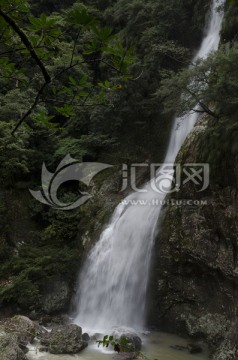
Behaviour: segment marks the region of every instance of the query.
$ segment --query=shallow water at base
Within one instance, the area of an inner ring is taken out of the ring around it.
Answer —
[[[199,354],[190,354],[188,350],[176,350],[170,347],[175,345],[186,346],[191,342],[191,340],[178,337],[179,336],[163,333],[150,333],[148,336],[142,351],[150,360],[155,360],[153,359],[162,360],[208,360],[208,354],[205,350]]]
[[[158,360],[208,360],[208,355],[205,351],[200,354],[192,355],[186,350],[176,350],[170,347],[175,345],[186,346],[190,341],[171,334],[153,332],[147,335],[142,337],[144,346],[143,344],[142,352],[151,360],[157,359]],[[29,360],[34,360],[38,359],[43,360],[109,360],[113,359],[114,352],[104,351],[102,349],[98,349],[96,344],[90,344],[90,346],[77,355],[54,355],[46,353],[36,353],[36,349],[32,347],[27,356]]]

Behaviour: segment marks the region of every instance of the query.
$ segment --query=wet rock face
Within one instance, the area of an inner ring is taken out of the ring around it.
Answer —
[[[45,289],[43,293],[41,304],[42,309],[44,313],[51,314],[61,312],[66,310],[70,301],[71,292],[70,289],[69,285],[66,281],[59,278],[53,278],[52,280],[48,280],[48,281],[45,285]]]
[[[229,319],[234,311],[236,295],[237,263],[237,245],[238,231],[236,227],[238,223],[237,213],[227,216],[228,205],[226,207],[227,196],[223,197],[221,192],[208,196],[208,205],[189,208],[172,206],[168,207],[156,247],[156,265],[157,277],[156,286],[158,305],[160,307],[159,316],[166,313],[171,313],[173,318],[173,311],[183,322],[182,314],[194,315],[198,314],[199,318],[207,314],[220,314]],[[231,223],[230,216],[235,217]]]
[[[235,321],[233,321],[225,337],[225,339],[218,348],[214,349],[213,358],[213,359],[218,360],[236,360],[238,357],[238,350],[237,346],[238,340],[238,323],[236,319]]]
[[[220,187],[212,182],[206,191],[198,193],[196,187],[187,183],[178,194],[174,195],[174,199],[189,199],[206,201],[201,205],[185,206],[170,205],[164,208],[163,218],[159,226],[159,232],[155,244],[150,286],[149,291],[151,298],[149,320],[150,324],[159,326],[161,329],[191,336],[197,339],[205,339],[210,345],[211,349],[221,347],[224,341],[225,350],[229,352],[227,348],[235,340],[227,339],[227,334],[233,321],[237,306],[238,258],[238,192],[232,185],[233,178],[230,186]],[[190,137],[181,150],[176,162],[196,162],[195,153],[197,138],[203,134],[204,128],[199,123],[200,129],[195,129],[195,134]],[[230,357],[219,357],[213,359],[230,360]],[[238,182],[238,170],[236,176]]]

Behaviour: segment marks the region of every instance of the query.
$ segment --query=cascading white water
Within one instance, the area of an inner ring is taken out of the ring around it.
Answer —
[[[98,242],[89,254],[79,277],[79,286],[77,294],[77,314],[74,321],[85,329],[100,331],[110,330],[113,326],[126,326],[139,330],[143,328],[145,315],[145,303],[147,283],[152,249],[158,220],[166,192],[153,191],[153,186],[159,178],[155,178],[144,186],[144,192],[136,192],[131,194],[121,203],[116,208],[108,226],[102,233]],[[225,0],[212,0],[211,13],[208,27],[200,48],[194,59],[205,58],[213,51],[217,50],[219,42],[219,34],[223,16],[222,12],[217,13],[217,6],[222,5]],[[183,118],[175,118],[164,163],[173,163],[186,137],[192,129],[198,117],[197,113],[192,113]],[[172,179],[171,174],[163,177],[163,183],[159,185],[169,189]]]

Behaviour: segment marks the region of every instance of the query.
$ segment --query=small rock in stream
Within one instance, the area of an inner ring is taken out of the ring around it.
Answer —
[[[82,340],[87,341],[87,342],[90,341],[90,337],[88,333],[84,333],[82,336]]]
[[[193,354],[201,353],[203,351],[202,347],[198,344],[188,344],[188,347],[187,347],[190,353]]]

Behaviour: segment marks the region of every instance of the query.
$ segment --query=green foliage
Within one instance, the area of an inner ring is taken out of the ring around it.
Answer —
[[[226,117],[222,117],[216,121],[211,122],[208,128],[198,144],[196,158],[198,162],[206,162],[210,164],[211,182],[213,184],[217,184],[221,186],[232,186],[236,187],[236,169],[234,166],[237,160],[238,148],[238,132],[237,113],[228,118]]]
[[[103,340],[100,340],[96,341],[98,345],[99,348],[102,344],[102,346],[108,348],[110,346],[112,346],[114,350],[115,351],[119,353],[121,350],[123,351],[121,347],[121,342],[117,339],[112,336],[105,335],[103,338]],[[123,343],[125,346],[127,342],[127,341],[125,338],[125,345],[123,340]]]
[[[11,255],[11,249],[9,245],[4,237],[1,237],[0,240],[0,261],[4,261],[9,259]]]
[[[120,337],[122,338],[118,339],[113,336],[105,335],[103,338],[103,340],[99,340],[95,342],[98,344],[98,347],[102,346],[108,348],[108,347],[112,347],[114,350],[114,351],[119,353],[122,352],[126,352],[131,351],[131,343],[129,339],[125,337]],[[148,360],[149,360],[149,358],[141,352],[137,352],[136,357],[137,359]],[[153,359],[156,360],[158,359]]]
[[[68,245],[74,241],[77,235],[78,229],[78,225],[80,218],[80,214],[77,210],[70,212],[61,211],[57,211],[50,209],[46,214],[42,213],[45,219],[49,225],[45,227],[41,234],[41,238],[43,239],[45,243],[52,243],[56,245],[62,244],[66,244]],[[59,196],[62,201],[66,203],[75,201],[78,197],[78,187],[75,193],[68,191],[65,194],[62,189],[63,195]]]
[[[229,5],[227,9],[226,13],[221,34],[221,41],[225,43],[230,42],[232,43],[235,39],[236,41],[238,26],[238,4],[236,0],[232,1],[229,1]]]
[[[234,22],[236,17],[237,3],[228,6],[228,11],[225,17],[223,32],[231,42],[221,45],[217,52],[204,61],[200,60],[193,66],[177,73],[171,72],[165,72],[161,87],[156,91],[156,98],[162,103],[164,112],[177,112],[178,115],[183,115],[195,108],[198,103],[202,104],[199,111],[205,112],[212,116],[207,129],[201,138],[196,150],[196,160],[199,162],[206,162],[210,164],[211,176],[211,183],[226,186],[230,185],[235,186],[236,178],[234,164],[237,160],[238,147],[237,108],[238,103],[237,92],[238,75],[237,66],[237,54],[238,44],[234,37],[237,31],[237,27]],[[183,94],[182,98],[179,94]],[[228,29],[231,24],[230,30]]]
[[[193,49],[200,41],[205,20],[204,11],[209,5],[208,0],[190,0],[166,2],[161,0],[142,1],[138,0],[127,1],[123,0],[111,1],[87,0],[80,2],[48,0],[32,1],[16,0],[9,2],[0,0],[1,7],[25,34],[51,80],[39,94],[45,81],[43,72],[19,36],[0,15],[0,25],[3,35],[0,46],[0,100],[1,104],[0,129],[1,190],[5,192],[7,188],[15,194],[15,189],[21,181],[27,183],[22,191],[28,194],[28,188],[35,189],[39,186],[42,163],[45,162],[50,171],[54,171],[63,157],[69,154],[77,160],[88,161],[98,161],[116,165],[117,172],[121,167],[121,163],[143,162],[148,159],[157,162],[162,161],[167,143],[172,115],[163,113],[164,101],[152,96],[161,85],[161,80],[171,72],[176,73],[187,65],[191,58]],[[0,299],[28,307],[26,302],[39,304],[44,279],[61,273],[72,281],[77,272],[82,246],[78,234],[84,234],[89,225],[87,214],[102,224],[112,210],[106,208],[104,203],[90,202],[86,206],[71,212],[52,210],[31,198],[27,202],[31,215],[31,219],[37,226],[38,231],[32,232],[24,244],[20,245],[21,234],[17,227],[14,243],[11,236],[12,216],[4,216],[8,206],[12,212],[11,203],[6,202],[0,212],[4,219],[4,227],[0,232],[0,255],[2,264],[0,272]],[[59,198],[64,201],[73,200],[79,189],[75,184],[67,184],[59,190]],[[32,109],[14,137],[10,133],[33,105]],[[98,190],[102,184],[106,175],[102,173],[95,181]]]
[[[32,244],[28,245],[23,244],[18,246],[18,253],[11,257],[0,269],[0,278],[7,279],[6,283],[0,287],[0,298],[3,303],[10,302],[16,303],[24,308],[33,307],[38,308],[41,296],[41,292],[44,286],[45,279],[48,279],[56,274],[63,276],[68,282],[72,281],[72,274],[71,269],[74,268],[76,272],[78,265],[79,257],[76,251],[66,246],[61,247],[45,245],[40,247]]]
[[[121,337],[120,339],[116,339],[115,337],[111,335],[112,336],[105,335],[102,340],[95,341],[98,343],[98,347],[102,346],[108,348],[109,346],[113,347],[114,351],[118,352],[129,352],[132,350],[131,341],[126,337]],[[139,355],[140,353],[136,354]]]
[[[35,98],[28,110],[22,115],[14,131],[18,128],[23,121],[30,119],[43,122],[47,125],[49,121],[55,117],[54,110],[65,118],[69,118],[75,114],[74,107],[83,106],[92,94],[90,89],[93,85],[95,94],[97,94],[98,77],[95,73],[95,68],[99,69],[101,64],[105,62],[111,71],[119,75],[127,75],[128,66],[136,59],[132,54],[132,50],[124,48],[112,33],[111,29],[107,27],[100,27],[95,17],[91,14],[89,9],[81,4],[77,4],[62,14],[53,14],[48,16],[42,12],[40,16],[32,16],[22,10],[23,3],[15,8],[4,1],[0,15],[1,21],[0,25],[4,32],[0,55],[1,70],[0,75],[0,83],[4,84],[8,92],[17,89],[20,93],[25,91],[31,85]],[[51,105],[53,101],[55,106],[48,108],[47,116],[37,108],[39,103],[46,93],[52,92]],[[22,67],[21,61],[31,63],[31,67]],[[93,103],[104,99],[94,96]],[[83,75],[79,82],[75,79],[75,75],[79,76]],[[61,80],[68,77],[69,83]],[[24,6],[28,9],[29,7],[25,1]],[[77,34],[76,39],[74,33],[76,29]],[[90,55],[94,58],[84,58]],[[33,125],[28,121],[28,125]]]
[[[164,110],[168,112],[176,110],[178,115],[184,115],[190,110],[194,109],[199,102],[201,105],[201,111],[207,112],[212,115],[212,110],[208,108],[211,104],[216,105],[216,116],[222,115],[229,116],[237,112],[237,106],[238,100],[236,95],[237,89],[238,73],[236,64],[238,43],[234,43],[233,47],[229,49],[225,47],[221,47],[217,53],[210,56],[205,60],[199,60],[191,67],[176,74],[171,73],[167,73],[161,87],[156,93],[156,97],[163,102]],[[183,94],[182,98],[179,94]]]
[[[11,130],[12,128],[10,124],[4,122],[0,122],[0,184],[9,186],[29,173],[29,165],[27,159],[32,151],[26,148],[29,140],[29,135],[24,135],[20,138],[16,139],[11,136]]]
[[[18,304],[19,305],[24,308],[28,308],[39,301],[39,288],[30,281],[21,276],[18,278],[13,280],[14,282],[15,283],[10,282],[10,284],[3,287],[0,287],[0,292],[1,300],[2,304],[6,304],[10,302],[13,302]]]

